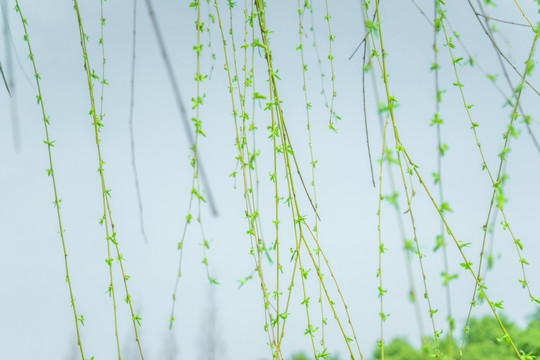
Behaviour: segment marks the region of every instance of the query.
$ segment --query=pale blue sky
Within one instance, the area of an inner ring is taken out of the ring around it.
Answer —
[[[200,235],[196,223],[189,228],[173,333],[168,330],[172,296],[179,254],[175,246],[181,235],[190,192],[189,146],[143,0],[138,2],[137,57],[135,108],[135,143],[148,241],[146,245],[139,231],[139,214],[132,172],[128,123],[131,55],[132,2],[107,1],[105,5],[107,23],[105,36],[108,86],[105,90],[105,125],[102,135],[106,179],[112,191],[112,210],[135,305],[142,317],[141,337],[146,359],[162,359],[175,338],[179,359],[202,359],[211,299],[204,266]],[[40,112],[35,99],[36,90],[21,25],[11,0],[6,1],[17,58],[14,63],[21,149],[14,151],[9,98],[0,82],[0,187],[0,288],[0,359],[68,359],[76,344],[50,179],[46,176],[47,157]],[[314,106],[311,114],[319,206],[321,242],[348,303],[364,358],[369,358],[379,335],[377,213],[378,189],[372,188],[365,142],[361,86],[362,49],[349,61],[350,56],[364,35],[359,1],[331,2],[337,96],[334,107],[340,118],[338,134],[328,131],[328,113],[321,94],[320,74],[309,36],[305,41],[309,96]],[[105,234],[98,223],[102,210],[96,151],[76,20],[71,1],[22,1],[40,76],[46,109],[51,118],[51,136],[55,140],[54,157],[73,284],[79,311],[86,319],[81,335],[87,357],[115,359],[112,305],[105,293],[108,283]],[[211,28],[215,62],[205,52],[202,73],[214,72],[202,90],[208,95],[200,113],[207,136],[198,144],[220,214],[214,219],[206,206],[203,210],[205,233],[211,244],[208,256],[211,270],[222,284],[214,286],[218,359],[269,359],[259,278],[255,277],[239,290],[238,281],[251,273],[253,265],[245,222],[242,184],[239,179],[236,190],[229,174],[235,170],[234,128],[218,27]],[[396,117],[402,141],[433,192],[437,192],[430,175],[436,168],[436,131],[429,124],[435,110],[433,73],[428,70],[433,60],[433,30],[411,1],[384,1],[381,12],[391,91],[399,101]],[[451,147],[443,161],[444,196],[454,210],[447,219],[460,240],[474,243],[465,252],[476,265],[491,192],[490,180],[482,170],[480,156],[456,86],[446,48],[440,35],[441,87],[446,89],[441,108],[443,140]],[[538,216],[540,157],[522,123],[518,125],[522,136],[512,141],[508,164],[507,211],[513,230],[525,246],[528,279],[535,296],[540,296]],[[274,61],[282,80],[278,85],[293,144],[305,177],[309,179],[309,156],[298,44],[297,2],[275,1],[269,4],[268,17]],[[409,285],[405,269],[405,258],[393,208],[386,203],[383,207],[383,238],[388,251],[383,258],[385,312],[391,314],[385,325],[385,338],[403,334],[418,343],[419,329],[412,304],[408,300]],[[465,89],[489,165],[496,169],[510,110],[479,68],[460,67]],[[187,2],[155,1],[156,12],[186,105],[195,94],[194,13]],[[493,252],[502,255],[487,278],[488,293],[495,301],[504,300],[506,314],[520,323],[535,309],[518,282],[521,272],[511,237],[498,229]],[[437,327],[446,330],[446,299],[441,277],[443,254],[432,252],[440,221],[419,183],[415,180],[414,210],[432,304],[440,310],[435,318]],[[500,74],[498,84],[508,93],[496,56],[467,4],[449,4],[448,17],[477,63],[490,74]],[[267,176],[271,168],[272,143],[267,139],[268,116],[258,109],[260,158],[261,208],[265,237],[272,242],[273,192]],[[452,308],[459,327],[464,323],[474,283],[461,267],[455,245],[449,244],[450,271],[461,276],[452,283]],[[499,23],[501,48],[522,72],[532,40],[530,29]],[[298,277],[292,313],[283,345],[284,355],[309,348]],[[99,25],[99,2],[81,4],[93,67],[100,70]],[[326,94],[331,94],[327,25],[324,19],[324,2],[314,1],[316,33],[324,71]],[[371,76],[367,76],[369,128],[374,170],[378,175],[382,142],[374,101]],[[123,302],[119,306],[123,350],[130,360],[134,343],[128,310]],[[497,8],[488,8],[493,17],[525,23],[514,3],[500,1]],[[532,130],[540,137],[537,98],[529,88],[521,99],[526,113],[533,115]],[[348,356],[328,309],[329,324],[327,344],[329,351]],[[256,91],[268,94],[262,59],[258,59]],[[538,22],[537,5],[528,0],[521,4],[533,23]],[[424,328],[431,333],[427,307],[419,295]],[[417,258],[413,262],[416,291],[423,293]],[[0,38],[0,60],[6,68],[5,38]],[[433,2],[417,1],[431,18]],[[391,194],[386,170],[382,194]],[[489,312],[485,304],[474,310],[476,315]],[[408,217],[404,215],[408,238],[412,237]],[[236,33],[237,47],[241,44],[242,27]],[[282,238],[292,241],[292,232],[283,231]],[[462,47],[456,43],[457,56],[465,56]],[[534,72],[530,82],[538,85],[538,72]],[[311,222],[314,216],[305,202],[305,210]],[[226,24],[225,3],[219,5]],[[514,87],[519,80],[510,69]],[[267,266],[268,274],[275,274],[272,265]],[[403,193],[398,200],[405,210]],[[312,285],[312,298],[319,296]],[[240,10],[234,16],[242,22]]]

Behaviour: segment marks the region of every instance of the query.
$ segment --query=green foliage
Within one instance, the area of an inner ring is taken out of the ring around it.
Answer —
[[[448,360],[452,359],[469,360],[505,360],[516,359],[516,354],[506,340],[496,319],[490,315],[486,315],[480,318],[471,318],[462,353],[460,358],[457,343],[449,337],[436,341],[432,339],[424,339],[423,344],[420,350],[415,347],[404,337],[396,337],[384,346],[384,358],[391,360],[402,360],[433,359],[438,352],[438,358]],[[532,359],[540,357],[540,308],[530,317],[526,329],[521,329],[504,315],[499,316],[507,331],[513,339],[522,356],[522,359]],[[371,360],[377,360],[382,359],[380,346],[373,353]],[[301,360],[305,358],[293,358],[293,360]]]
[[[423,340],[422,351],[423,359],[432,359],[434,358],[444,360],[459,359],[458,352],[459,349],[454,337],[447,336],[443,338],[439,338],[437,342],[434,338],[426,338]]]
[[[437,340],[430,338],[425,338],[420,349],[416,348],[404,337],[395,337],[384,346],[384,358],[391,360],[426,360],[434,358],[436,353],[441,360],[459,359],[468,360],[505,360],[516,359],[516,355],[503,336],[497,321],[492,315],[486,315],[480,318],[472,318],[469,323],[469,327],[466,336],[461,358],[459,355],[458,346],[455,339],[448,337]],[[540,357],[540,307],[530,316],[528,325],[525,329],[521,329],[504,315],[499,316],[507,331],[515,341],[517,347],[522,354],[522,359],[532,359]],[[291,360],[311,360],[310,356],[302,352],[293,355]],[[370,359],[375,360],[383,359],[379,345],[374,351]],[[327,358],[331,360],[340,360],[337,356]]]
[[[472,318],[469,324],[470,329],[466,337],[466,344],[463,350],[463,359],[481,359],[492,360],[515,359],[515,354],[510,346],[504,340],[503,335],[497,322],[492,316],[485,316],[480,319]],[[511,336],[516,339],[515,335],[520,331],[515,324],[509,321],[506,317],[501,315],[500,317],[503,324]]]
[[[537,308],[536,312],[530,317],[529,322],[526,329],[520,332],[516,339],[516,343],[519,349],[526,354],[531,354],[537,357],[540,357],[540,308]]]
[[[384,357],[388,359],[397,360],[415,360],[424,358],[422,352],[411,345],[406,338],[402,337],[397,337],[392,339],[388,344],[384,346]],[[381,348],[378,346],[373,355],[372,359],[381,359]]]
[[[302,352],[298,352],[293,355],[291,360],[310,360],[311,358],[306,353]],[[337,356],[331,356],[324,359],[333,360],[339,360],[341,359]],[[324,358],[319,358],[322,359]]]
[[[309,360],[309,356],[302,352],[300,352],[293,355],[292,360]]]

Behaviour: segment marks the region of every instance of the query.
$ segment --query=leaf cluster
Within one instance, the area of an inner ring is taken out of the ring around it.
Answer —
[[[473,360],[473,359],[498,360],[515,359],[516,355],[502,335],[496,320],[490,315],[486,315],[480,318],[472,318],[467,329],[464,347],[460,358],[457,344],[450,345],[450,338],[442,339],[437,343],[432,340],[424,340],[420,350],[403,337],[397,337],[391,340],[384,348],[385,358],[395,360],[406,360],[431,359],[434,352],[438,349],[441,355],[441,359],[450,359],[447,354],[449,347],[453,346],[454,359]],[[501,320],[520,351],[522,359],[532,359],[540,357],[540,307],[529,319],[527,326],[523,329],[503,315],[501,315]],[[381,349],[377,348],[370,359],[376,360],[381,359]]]

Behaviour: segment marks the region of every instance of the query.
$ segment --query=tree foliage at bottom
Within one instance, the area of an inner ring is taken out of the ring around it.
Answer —
[[[505,340],[501,333],[500,327],[496,320],[490,315],[486,315],[480,318],[472,318],[469,324],[461,356],[460,357],[457,339],[446,338],[440,339],[436,342],[432,339],[424,339],[422,345],[419,349],[408,341],[407,337],[395,337],[384,345],[384,359],[391,360],[426,360],[433,359],[436,349],[441,360],[515,360],[517,356],[512,348]],[[540,306],[534,314],[530,316],[527,326],[523,329],[503,315],[499,317],[510,335],[514,340],[523,360],[531,360],[540,357]],[[292,360],[308,360],[312,358],[304,353],[293,354]],[[375,360],[382,359],[380,347],[376,347],[370,359]],[[332,357],[327,360],[339,360],[339,357]]]

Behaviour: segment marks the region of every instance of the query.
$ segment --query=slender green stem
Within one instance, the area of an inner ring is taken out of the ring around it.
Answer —
[[[116,256],[121,272],[126,296],[125,300],[129,307],[136,341],[138,346],[140,357],[144,360],[142,348],[137,327],[140,323],[141,318],[138,312],[136,315],[133,307],[133,301],[129,292],[127,282],[130,277],[126,274],[123,263],[124,259],[119,247],[115,227],[112,216],[112,212],[109,200],[111,190],[107,188],[104,171],[104,161],[102,155],[100,133],[103,124],[96,110],[93,79],[100,79],[95,73],[90,64],[87,46],[88,37],[84,31],[82,19],[79,7],[78,0],[73,0],[77,20],[85,72],[87,81],[91,108],[90,113],[93,123],[98,159],[98,170],[100,177],[103,203],[104,215],[100,222],[105,225],[106,238],[108,249],[112,242],[116,251]],[[106,260],[110,268],[112,265],[112,258],[109,250],[108,251],[108,259]],[[114,302],[114,310],[116,318],[116,305]],[[118,357],[121,358],[118,344]],[[111,276],[111,284],[110,286],[114,288]]]
[[[77,342],[82,360],[85,360],[80,331],[79,322],[84,326],[84,315],[78,315],[71,278],[69,272],[68,254],[66,246],[65,231],[62,224],[61,207],[61,201],[58,190],[56,180],[56,175],[53,164],[53,158],[52,151],[55,141],[51,139],[49,132],[50,119],[46,112],[40,81],[41,77],[38,72],[34,53],[33,53],[28,30],[28,24],[27,20],[24,16],[18,0],[16,0],[15,10],[19,14],[24,31],[24,38],[28,48],[29,58],[32,64],[37,88],[37,94],[36,98],[41,110],[45,133],[45,138],[44,142],[47,146],[49,168],[46,170],[52,181],[54,197],[54,203],[56,210],[59,232],[61,240],[64,257],[64,265],[65,271],[73,313],[77,337]]]

